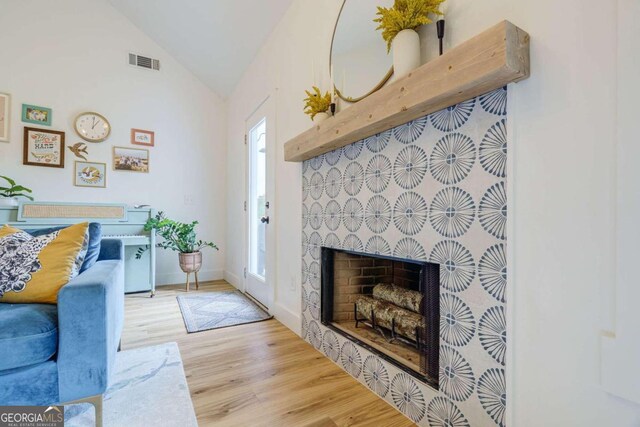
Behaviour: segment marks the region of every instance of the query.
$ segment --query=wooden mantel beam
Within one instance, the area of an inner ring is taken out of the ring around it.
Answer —
[[[529,50],[529,34],[507,21],[503,21],[415,70],[408,75],[388,85],[361,101],[288,141],[284,147],[285,161],[301,162],[376,134],[415,119],[528,77],[530,73]]]

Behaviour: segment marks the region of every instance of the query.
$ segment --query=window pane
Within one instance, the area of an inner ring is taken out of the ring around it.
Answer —
[[[250,230],[251,234],[250,239],[250,272],[260,277],[265,278],[265,239],[266,225],[259,220],[266,215],[265,205],[266,201],[266,119],[262,119],[256,126],[251,129],[249,137],[250,148],[250,163],[251,167],[250,176],[250,217],[251,225]]]

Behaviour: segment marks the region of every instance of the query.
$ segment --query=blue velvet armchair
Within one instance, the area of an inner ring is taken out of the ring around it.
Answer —
[[[102,412],[102,395],[107,389],[122,331],[124,312],[124,250],[122,240],[106,239],[101,242],[100,254],[97,262],[90,268],[80,274],[59,291],[57,305],[43,304],[12,304],[0,303],[0,406],[13,405],[46,405],[85,401],[93,403],[96,408],[96,424],[101,426]]]

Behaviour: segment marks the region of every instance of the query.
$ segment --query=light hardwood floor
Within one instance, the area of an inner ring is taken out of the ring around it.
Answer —
[[[173,341],[178,342],[199,426],[408,426],[414,424],[276,320],[195,333],[187,334],[175,296],[185,291],[183,285],[160,287],[154,299],[145,294],[128,295],[125,299],[125,323],[122,342],[122,350]],[[235,289],[223,281],[201,283],[199,292]]]

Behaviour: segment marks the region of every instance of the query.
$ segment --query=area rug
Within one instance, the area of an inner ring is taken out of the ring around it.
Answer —
[[[196,293],[189,295],[178,295],[177,298],[183,317],[187,331],[190,333],[225,327],[257,322],[273,318],[269,314],[239,291],[218,291],[220,292]]]
[[[158,426],[169,427],[198,426],[183,368],[182,362],[177,344],[172,342],[160,345],[119,352],[116,357],[114,378],[104,397],[103,410],[104,427],[137,427]],[[92,404],[65,405],[65,427],[95,427],[95,414]]]

